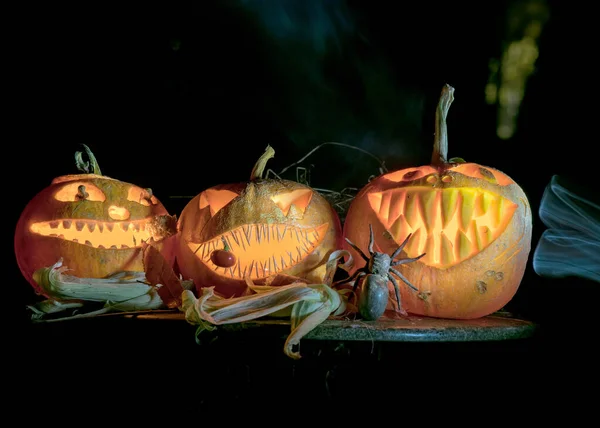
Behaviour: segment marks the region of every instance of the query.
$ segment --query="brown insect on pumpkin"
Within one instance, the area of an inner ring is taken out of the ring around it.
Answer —
[[[369,242],[369,236],[364,225],[370,222],[373,226],[376,250],[388,254],[410,235],[410,241],[403,250],[407,258],[411,258],[426,253],[418,262],[402,266],[402,274],[421,291],[417,293],[401,290],[404,308],[410,313],[441,318],[470,319],[488,315],[500,309],[513,298],[522,280],[531,246],[532,214],[526,195],[515,181],[499,170],[473,163],[447,161],[448,143],[446,117],[454,96],[454,89],[447,84],[443,89],[436,113],[436,130],[432,162],[428,165],[395,171],[378,176],[360,190],[349,207],[344,224],[344,236],[366,252]],[[351,246],[345,245],[358,262],[354,269],[362,268],[360,257]]]
[[[383,315],[388,305],[389,295],[388,281],[391,281],[394,287],[395,295],[398,311],[403,315],[407,315],[406,311],[402,308],[399,283],[395,277],[399,278],[411,289],[415,292],[420,291],[407,280],[397,268],[399,265],[414,262],[425,256],[425,253],[411,259],[396,259],[408,242],[411,237],[410,233],[395,251],[390,255],[374,251],[374,237],[372,225],[369,225],[370,234],[368,250],[369,256],[346,237],[346,242],[359,254],[366,263],[364,267],[356,270],[349,278],[337,281],[336,286],[346,283],[353,283],[353,292],[358,291],[358,300],[357,304],[358,312],[365,321],[375,321]]]
[[[173,260],[173,240],[164,239],[176,234],[176,218],[170,216],[160,201],[147,189],[102,175],[96,159],[90,149],[83,145],[91,162],[83,162],[81,151],[76,153],[76,164],[83,173],[57,177],[44,189],[32,198],[26,206],[17,223],[14,240],[15,255],[21,272],[38,293],[42,292],[32,276],[36,270],[51,266],[62,258],[64,266],[68,267],[70,274],[78,277],[101,278],[122,271],[144,271],[142,246],[145,242],[155,244],[169,260]]]
[[[276,275],[301,278],[315,283],[322,282],[326,272],[326,262],[331,253],[342,246],[342,228],[338,215],[328,201],[311,187],[294,181],[275,178],[261,178],[268,159],[274,157],[274,150],[269,146],[255,165],[249,181],[240,183],[217,185],[203,191],[192,199],[183,209],[178,221],[179,241],[176,259],[179,271],[187,279],[193,279],[198,289],[208,286],[215,286],[215,290],[226,297],[243,295],[247,289],[246,277],[256,284],[264,284]]]

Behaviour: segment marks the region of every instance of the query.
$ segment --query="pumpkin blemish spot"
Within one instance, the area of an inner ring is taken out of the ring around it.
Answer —
[[[477,281],[477,288],[480,294],[485,294],[487,291],[487,284],[483,281]]]

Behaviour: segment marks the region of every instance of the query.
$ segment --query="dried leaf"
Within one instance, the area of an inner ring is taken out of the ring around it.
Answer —
[[[180,307],[182,303],[181,297],[184,289],[180,280],[175,273],[172,267],[158,250],[152,245],[145,243],[143,247],[144,255],[143,262],[146,279],[152,286],[156,286],[158,294],[166,306],[170,308]]]

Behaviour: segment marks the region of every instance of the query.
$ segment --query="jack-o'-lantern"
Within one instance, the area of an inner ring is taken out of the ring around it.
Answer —
[[[339,217],[328,201],[309,186],[293,181],[276,178],[261,178],[268,159],[274,156],[274,150],[269,146],[254,167],[249,181],[231,184],[217,185],[203,191],[192,199],[184,208],[178,220],[179,242],[176,260],[180,272],[184,278],[193,279],[197,289],[213,285],[218,293],[226,297],[243,295],[247,290],[247,278],[255,284],[264,284],[274,277],[302,278],[315,283],[323,281],[328,257],[335,250],[341,248],[342,231]]]
[[[84,145],[90,161],[84,163],[81,152],[76,152],[76,164],[83,173],[61,176],[53,179],[50,185],[33,197],[26,206],[17,223],[14,241],[15,254],[21,272],[39,294],[44,294],[32,277],[36,270],[51,266],[61,259],[72,275],[80,277],[101,278],[123,271],[144,271],[142,249],[144,243],[155,244],[163,253],[167,259],[172,261],[174,240],[170,239],[176,232],[176,217],[169,216],[167,211],[150,189],[146,189],[102,175],[92,152]]]
[[[401,287],[402,306],[409,313],[440,318],[471,319],[488,315],[502,308],[513,298],[522,280],[531,246],[532,216],[527,197],[519,185],[503,172],[493,168],[463,161],[447,160],[447,132],[446,117],[454,96],[454,88],[446,85],[442,92],[436,113],[435,141],[431,165],[403,169],[378,176],[360,190],[349,207],[344,225],[344,236],[368,254],[369,224],[374,228],[375,249],[383,253],[390,253],[411,234],[410,238],[404,250],[405,256],[411,258],[427,253],[417,262],[401,266],[401,273],[418,288],[418,292],[406,287]],[[348,244],[347,248],[358,262],[354,269],[362,268],[363,260]]]

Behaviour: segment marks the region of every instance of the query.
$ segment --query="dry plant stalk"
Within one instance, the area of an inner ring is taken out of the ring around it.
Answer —
[[[185,314],[185,318],[190,324],[198,326],[197,334],[214,325],[232,324],[256,319],[268,316],[291,317],[291,331],[284,345],[284,353],[294,359],[300,359],[300,353],[294,350],[302,338],[331,316],[342,315],[346,310],[346,302],[342,295],[330,287],[337,267],[347,270],[351,268],[353,260],[349,252],[345,250],[337,250],[331,254],[327,263],[325,281],[321,284],[309,284],[299,281],[283,286],[256,286],[248,279],[248,286],[255,294],[234,298],[224,298],[214,293],[214,287],[202,288],[202,295],[198,298],[189,290],[184,291],[182,298],[183,303],[181,309]],[[339,260],[343,257],[347,258],[345,263],[340,264]]]
[[[62,259],[51,266],[37,270],[34,274],[34,278],[41,288],[51,298],[28,308],[33,312],[32,319],[40,321],[43,316],[64,310],[83,306],[83,302],[105,302],[105,307],[99,310],[70,317],[55,319],[48,321],[56,321],[74,318],[90,317],[114,311],[140,311],[160,309],[165,308],[164,303],[157,292],[158,288],[149,284],[146,280],[145,273],[125,271],[117,273],[107,278],[82,278],[68,274],[68,266],[63,266]],[[189,281],[181,281],[184,288],[189,289],[193,284]]]

